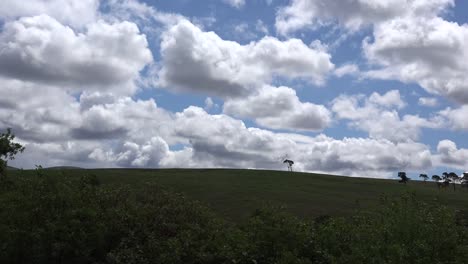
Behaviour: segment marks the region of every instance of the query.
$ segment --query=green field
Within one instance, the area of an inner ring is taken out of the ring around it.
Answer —
[[[409,191],[415,193],[419,199],[435,204],[444,204],[457,210],[468,211],[468,190],[457,187],[456,193],[452,187],[439,191],[433,182],[412,181],[405,185],[392,180],[357,178],[318,174],[277,171],[220,169],[97,169],[95,170],[47,170],[46,174],[70,174],[74,175],[93,174],[97,175],[102,184],[133,185],[143,184],[149,182],[158,183],[167,188],[184,194],[191,199],[198,200],[212,208],[216,212],[222,216],[235,221],[244,219],[256,209],[266,205],[283,206],[289,211],[299,216],[312,217],[327,215],[337,216],[350,214],[359,207],[365,209],[376,206],[381,196],[397,197]],[[35,171],[24,171],[23,174],[33,174]],[[11,171],[12,175],[22,173],[19,171]]]

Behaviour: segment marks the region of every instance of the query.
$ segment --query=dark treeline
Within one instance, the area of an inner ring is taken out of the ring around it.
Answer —
[[[465,263],[468,258],[468,236],[465,218],[442,206],[429,205],[419,201],[415,195],[409,194],[397,199],[382,198],[378,209],[371,211],[358,211],[351,217],[320,217],[316,219],[299,219],[279,209],[268,208],[255,211],[247,221],[235,224],[221,218],[201,204],[153,184],[143,184],[133,187],[112,184],[100,185],[98,177],[89,174],[81,177],[47,175],[47,171],[38,169],[35,176],[2,177],[0,188],[0,263],[185,263],[266,263],[300,264],[311,263]]]

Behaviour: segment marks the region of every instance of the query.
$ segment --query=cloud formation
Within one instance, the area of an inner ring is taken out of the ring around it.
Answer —
[[[162,67],[159,75],[161,86],[180,92],[194,92],[217,96],[224,98],[245,96],[251,94],[264,84],[270,82],[273,77],[278,76],[289,78],[301,78],[317,85],[323,84],[327,75],[335,67],[331,60],[331,56],[316,43],[315,47],[305,45],[300,39],[290,39],[286,41],[281,41],[273,37],[265,37],[258,41],[245,45],[232,41],[223,40],[215,32],[205,32],[188,21],[184,20],[172,27],[164,33],[161,45]]]
[[[324,106],[306,102],[301,102],[297,96],[295,90],[287,87],[278,87],[264,86],[259,92],[246,98],[227,100],[224,104],[224,113],[243,118],[251,118],[255,120],[257,124],[267,128],[293,130],[302,130],[317,131],[322,130],[330,124],[331,120],[331,112]]]
[[[84,33],[78,33],[49,16],[45,15],[30,17],[24,17],[16,21],[8,22],[0,34],[0,74],[6,77],[47,84],[63,86],[74,91],[109,89],[119,86],[130,92],[134,91],[133,80],[138,77],[138,72],[153,60],[145,36],[141,35],[136,25],[129,22],[110,24],[100,21],[88,25]]]
[[[279,9],[276,18],[275,26],[278,33],[283,35],[287,35],[299,30],[307,28],[315,28],[336,23],[340,24],[350,30],[355,31],[364,26],[390,20],[397,17],[422,16],[432,16],[454,5],[454,0],[432,0],[428,1],[410,0],[308,0],[292,0],[290,4]]]
[[[441,127],[441,121],[436,118],[429,120],[416,115],[404,115],[401,119],[397,110],[404,107],[405,103],[401,98],[398,90],[392,90],[382,95],[374,92],[367,98],[363,95],[354,95],[352,96],[342,95],[333,100],[331,107],[337,118],[340,119],[349,120],[349,125],[353,128],[367,132],[371,138],[384,138],[394,142],[405,142],[418,140],[421,132],[421,128],[437,128]]]
[[[0,11],[0,95],[0,129],[11,127],[28,151],[13,163],[21,167],[71,165],[87,167],[218,167],[284,169],[282,160],[286,155],[295,161],[295,170],[323,172],[356,176],[388,177],[396,170],[430,170],[434,166],[467,167],[467,150],[451,136],[452,131],[462,133],[468,130],[467,85],[467,26],[444,18],[445,12],[455,4],[450,0],[352,1],[292,0],[288,6],[276,8],[276,25],[267,24],[267,17],[258,17],[227,26],[233,32],[223,32],[219,24],[226,22],[214,12],[209,18],[162,11],[153,5],[135,0],[81,1],[31,0],[28,5],[6,0]],[[322,34],[307,34],[307,30],[338,29],[359,39],[361,52],[336,50],[314,39]],[[437,146],[420,142],[422,133],[428,129],[446,132]],[[236,31],[257,30],[250,42],[236,37]],[[245,1],[227,1],[233,6],[248,12]],[[444,96],[458,103],[451,105],[438,96]],[[380,80],[396,80],[388,91],[388,83]],[[242,12],[229,8],[220,8],[238,14]],[[268,36],[276,26],[276,37]],[[411,93],[402,89],[415,89]]]

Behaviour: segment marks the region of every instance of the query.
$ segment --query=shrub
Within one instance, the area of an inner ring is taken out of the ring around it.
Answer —
[[[330,263],[465,263],[468,255],[466,228],[456,225],[455,216],[450,210],[442,206],[434,206],[417,201],[415,195],[406,195],[397,200],[383,198],[378,210],[371,212],[361,212],[349,219],[335,218],[326,222],[319,227],[317,238],[321,248]]]

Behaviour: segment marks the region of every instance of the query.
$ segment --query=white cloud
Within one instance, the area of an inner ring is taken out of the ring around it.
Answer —
[[[400,109],[406,105],[401,98],[398,90],[393,90],[381,95],[375,92],[367,98],[363,95],[348,96],[344,95],[337,97],[332,103],[332,109],[335,113],[337,118],[341,119],[350,120],[351,127],[360,130],[368,132],[370,137],[378,139],[382,138],[390,140],[394,142],[403,142],[414,141],[418,139],[421,132],[421,128],[438,128],[442,126],[441,120],[434,118],[429,120],[415,115],[411,115],[407,114],[400,118],[397,109]]]
[[[357,75],[359,72],[359,67],[355,64],[345,64],[335,69],[334,74],[335,75],[340,78],[346,75],[352,75],[350,76]]]
[[[468,78],[466,74],[468,70],[468,49],[465,44],[468,40],[468,26],[446,21],[438,17],[431,18],[417,17],[407,17],[396,19],[377,25],[374,31],[374,41],[366,40],[363,47],[368,60],[376,65],[376,69],[365,73],[366,77],[384,79],[396,79],[408,83],[413,82],[417,83],[430,93],[446,96],[457,102],[464,104],[468,103]]]
[[[183,21],[164,33],[163,40],[161,44],[161,53],[163,60],[160,75],[160,85],[178,91],[194,91],[222,97],[233,97],[251,94],[259,87],[275,76],[305,79],[318,85],[323,84],[327,75],[334,67],[330,60],[330,55],[321,49],[306,46],[301,40],[293,39],[282,41],[272,37],[265,37],[257,42],[252,42],[247,45],[241,45],[236,42],[223,40],[213,32],[204,32],[189,22]]]
[[[190,107],[174,115],[162,115],[157,113],[154,102],[148,101],[132,101],[128,98],[119,100],[114,103],[94,106],[82,113],[84,122],[89,125],[87,116],[121,118],[111,124],[127,124],[127,135],[117,134],[116,138],[103,140],[96,137],[84,139],[58,138],[56,142],[47,142],[39,143],[34,140],[26,140],[27,154],[19,156],[12,164],[23,167],[41,163],[45,166],[60,165],[74,165],[88,167],[98,166],[105,167],[223,167],[284,169],[280,159],[286,154],[295,161],[296,171],[318,171],[359,176],[371,176],[386,177],[390,171],[405,169],[425,169],[431,166],[431,156],[426,145],[412,142],[396,143],[380,139],[350,138],[338,140],[322,135],[312,137],[294,134],[282,134],[256,128],[249,128],[241,121],[225,115],[211,115],[197,107]],[[172,144],[183,144],[185,148],[178,151],[172,151],[168,148]],[[103,126],[104,118],[90,128]],[[71,124],[62,124],[66,128]]]
[[[219,106],[215,103],[214,103],[213,99],[211,97],[207,97],[205,100],[205,105],[204,109],[207,111],[211,110],[212,108],[216,108]]]
[[[136,25],[129,22],[110,24],[101,21],[88,25],[84,33],[77,32],[46,15],[22,18],[17,21],[7,23],[0,35],[0,74],[7,77],[61,86],[78,91],[94,89],[114,89],[119,86],[126,92],[131,92],[135,89],[133,82],[140,70],[153,60],[151,51],[147,48],[148,44],[144,35],[140,34]]]
[[[468,105],[464,105],[460,107],[453,109],[452,108],[448,108],[439,112],[439,116],[445,119],[447,124],[449,128],[456,130],[463,130],[468,131]]]
[[[442,165],[454,167],[460,169],[466,169],[468,166],[468,149],[458,149],[456,145],[453,141],[447,140],[443,140],[438,143],[437,148],[438,155],[435,156],[438,163],[438,165]]]
[[[176,24],[181,20],[186,19],[182,15],[174,13],[168,13],[160,11],[153,6],[137,0],[107,0],[101,3],[101,5],[110,10],[101,16],[105,17],[110,20],[115,20],[120,21],[124,20],[128,21],[132,21],[138,24],[142,31],[157,34],[161,34],[161,29],[154,25],[153,21],[164,26],[170,26]]]
[[[454,5],[454,0],[432,0],[428,1],[414,0],[329,0],[292,0],[290,5],[280,8],[276,17],[276,28],[278,33],[282,35],[287,35],[299,30],[306,28],[313,28],[334,23],[338,23],[352,31],[354,31],[364,26],[403,16],[431,16],[440,12],[450,6]]]
[[[398,90],[392,90],[382,95],[376,92],[372,93],[368,100],[369,103],[371,103],[388,108],[395,107],[399,109],[403,108],[406,104],[402,99]]]
[[[61,141],[67,138],[69,131],[69,127],[79,120],[78,109],[79,111],[79,105],[73,97],[61,89],[38,84],[9,79],[0,78],[0,95],[0,128],[10,127],[18,137],[36,142],[48,142]]]
[[[160,162],[169,152],[169,148],[166,142],[161,137],[152,137],[150,140],[140,145],[136,143],[127,141],[122,144],[115,152],[112,150],[106,152],[99,148],[95,149],[89,156],[89,158],[104,162],[110,162],[122,167],[159,167]]]
[[[0,17],[9,20],[14,20],[20,17],[26,17],[44,14],[53,17],[63,24],[70,25],[74,27],[83,27],[89,23],[96,21],[99,16],[98,10],[99,6],[99,0],[34,0],[23,1],[13,0],[2,0],[2,8],[0,8]]]
[[[255,128],[247,128],[244,123],[225,115],[209,115],[200,108],[191,107],[176,115],[176,134],[188,141],[192,149],[192,159],[201,162],[210,167],[272,168],[282,168],[281,158],[286,154],[296,162],[296,170],[335,172],[349,175],[374,176],[379,174],[383,177],[387,176],[386,172],[404,169],[423,169],[431,166],[431,155],[427,146],[415,142],[395,143],[381,139],[349,138],[338,140],[322,135],[311,137],[293,134],[281,134]]]
[[[357,65],[345,64],[335,70],[330,54],[320,42],[306,44],[300,39],[281,40],[273,37],[266,37],[245,45],[223,39],[213,32],[205,32],[179,14],[165,13],[148,4],[134,0],[83,1],[31,0],[26,4],[18,1],[5,0],[0,11],[2,30],[0,34],[0,118],[0,127],[12,127],[20,142],[26,145],[26,152],[11,164],[21,167],[71,165],[86,167],[221,167],[284,169],[281,158],[286,154],[295,161],[295,170],[335,173],[348,175],[386,177],[395,170],[421,170],[431,168],[434,158],[436,164],[466,166],[467,149],[460,149],[452,142],[441,142],[435,156],[431,157],[429,146],[415,142],[421,128],[447,127],[466,130],[466,107],[444,109],[433,119],[397,113],[406,105],[398,92],[337,98],[331,105],[336,118],[347,120],[352,127],[368,132],[371,138],[351,138],[335,139],[326,135],[310,136],[276,132],[247,126],[243,121],[225,114],[211,115],[205,111],[217,105],[210,96],[205,100],[206,110],[192,106],[178,113],[172,113],[159,107],[153,99],[138,99],[136,91],[145,81],[141,70],[150,65],[149,72],[158,71],[159,85],[175,91],[199,92],[225,99],[224,113],[252,119],[262,126],[275,129],[317,131],[331,124],[331,113],[324,106],[307,102],[289,87],[272,87],[267,84],[300,79],[314,85],[323,85],[330,74],[339,76],[360,74]],[[431,92],[463,99],[466,67],[460,62],[466,57],[466,42],[465,26],[442,20],[436,16],[453,2],[448,0],[407,0],[411,8],[388,1],[360,1],[331,1],[324,5],[315,5],[324,1],[309,1],[310,9],[279,10],[277,22],[278,32],[286,35],[306,27],[338,22],[350,30],[373,24],[376,38],[365,42],[366,56],[378,70],[367,72],[368,76],[417,82]],[[423,32],[420,40],[403,30],[409,40],[401,41],[393,36],[381,36],[377,30],[412,25],[390,16],[401,9],[410,10],[401,13],[403,19],[419,18],[429,22],[427,28],[415,20],[415,25]],[[154,64],[145,33],[151,41],[162,39],[161,60]],[[426,43],[420,54],[412,51],[405,59],[400,53],[412,45],[412,41],[418,45]],[[250,28],[268,35],[268,26],[259,20]],[[420,67],[423,73],[397,71],[406,64]],[[244,1],[237,1],[237,7],[245,6]],[[344,13],[343,5],[353,7]],[[441,68],[431,66],[436,61]],[[217,19],[209,16],[207,22]],[[301,2],[291,1],[291,6]],[[331,10],[339,5],[341,10]],[[204,18],[192,18],[194,22]],[[381,75],[387,69],[388,75]]]
[[[243,7],[245,4],[245,0],[222,0],[226,3],[232,6],[232,7],[239,8]]]
[[[268,35],[269,34],[269,30],[268,27],[262,20],[258,19],[255,25],[255,27],[256,31],[257,31],[264,34],[264,35]]]
[[[438,105],[438,101],[437,98],[429,97],[422,97],[418,99],[418,104],[422,106],[433,107],[437,106]]]
[[[381,0],[377,1],[363,0],[326,1],[322,0],[293,0],[291,4],[279,10],[276,19],[277,32],[283,35],[287,35],[301,29],[317,27],[338,23],[351,31],[355,31],[367,25],[373,28],[373,37],[366,38],[363,43],[364,54],[371,64],[371,70],[361,73],[364,77],[380,79],[398,80],[407,83],[416,83],[432,94],[445,96],[461,104],[468,104],[468,78],[466,74],[468,70],[468,49],[465,44],[468,40],[468,25],[445,20],[440,16],[450,8],[455,6],[455,0],[432,0],[428,1],[412,0]]]
[[[225,101],[224,106],[224,112],[237,117],[250,118],[254,119],[256,123],[262,126],[275,129],[298,130],[307,130],[314,131],[321,130],[328,126],[331,121],[331,113],[322,105],[318,105],[306,102],[301,102],[293,89],[286,87],[277,87],[265,86],[257,93],[245,98],[233,99]]]

